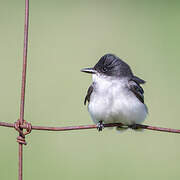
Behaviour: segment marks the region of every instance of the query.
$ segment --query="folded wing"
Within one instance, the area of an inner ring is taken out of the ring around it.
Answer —
[[[86,105],[87,100],[89,102],[90,101],[90,97],[93,91],[93,85],[91,85],[88,89],[86,97],[85,95],[84,105]]]
[[[139,100],[143,103],[144,103],[144,92],[143,88],[139,85],[141,84],[144,84],[145,82],[145,81],[137,77],[133,77],[128,83],[128,86],[129,88]]]

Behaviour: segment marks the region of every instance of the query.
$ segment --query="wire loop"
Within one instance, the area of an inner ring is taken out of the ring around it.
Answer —
[[[18,119],[14,124],[14,126],[15,130],[19,132],[19,136],[17,137],[17,141],[18,143],[26,145],[27,144],[25,140],[25,136],[30,133],[31,133],[32,130],[32,126],[30,122],[29,124],[28,122],[24,120],[23,123],[23,125],[21,126],[20,120]],[[24,126],[24,128],[23,130],[22,126]],[[23,131],[25,129],[26,130],[25,132]]]

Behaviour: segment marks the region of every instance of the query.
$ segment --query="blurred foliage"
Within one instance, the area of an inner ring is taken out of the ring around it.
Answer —
[[[180,30],[180,1],[151,1],[143,0],[127,1],[105,0],[93,1],[79,0],[75,1],[55,0],[30,0],[30,20],[27,79],[25,118],[34,125],[46,125],[57,126],[87,124],[92,123],[86,107],[83,106],[84,97],[88,86],[91,82],[91,77],[80,72],[80,68],[93,66],[101,56],[107,53],[114,53],[131,65],[134,73],[147,81],[145,87],[145,98],[149,111],[149,115],[145,123],[166,127],[180,128],[179,112],[180,102],[180,73],[179,69],[180,63],[180,38],[179,34]],[[94,130],[90,130],[67,132],[41,132],[33,131],[27,138],[28,144],[24,149],[24,176],[26,180],[39,179],[61,179],[65,180],[78,179],[97,179],[101,180],[118,179],[157,179],[162,180],[179,179],[180,155],[179,151],[180,147],[179,135],[147,131],[140,133],[129,130],[121,135],[114,130],[105,130],[101,134]],[[0,32],[0,80],[1,84],[0,103],[1,112],[0,121],[11,122],[16,121],[19,115],[20,93],[22,61],[24,10],[24,1],[0,0],[0,21],[1,25]],[[0,179],[17,179],[18,161],[18,147],[16,141],[17,133],[11,129],[0,127],[0,140],[1,144],[0,163]]]

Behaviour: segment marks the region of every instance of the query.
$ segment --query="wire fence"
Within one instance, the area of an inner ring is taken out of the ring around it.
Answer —
[[[0,126],[8,127],[10,128],[14,128],[17,132],[18,130],[19,136],[17,137],[17,141],[19,145],[19,152],[18,156],[19,158],[19,162],[18,167],[19,165],[18,174],[18,179],[21,180],[23,179],[23,145],[26,145],[25,136],[30,133],[31,133],[32,130],[36,130],[57,131],[64,131],[75,130],[92,129],[96,129],[98,125],[86,125],[76,126],[58,127],[38,126],[33,126],[28,122],[24,120],[24,114],[25,96],[26,78],[27,58],[28,43],[29,15],[29,0],[25,0],[25,11],[24,32],[24,36],[23,57],[23,62],[22,77],[21,92],[20,111],[20,115],[18,120],[14,123],[0,122]],[[158,127],[154,126],[145,125],[137,124],[137,127],[143,129],[166,132],[173,133],[180,133],[180,129],[175,129]],[[110,124],[104,124],[104,127],[120,127],[124,125],[120,123],[112,123]]]

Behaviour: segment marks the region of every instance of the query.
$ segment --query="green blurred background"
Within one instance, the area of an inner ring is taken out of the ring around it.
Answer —
[[[104,53],[114,53],[131,65],[134,73],[147,81],[145,87],[145,100],[149,109],[149,115],[145,124],[176,128],[180,128],[179,108],[180,104],[180,73],[179,69],[180,63],[180,22],[180,1],[146,1],[134,0],[128,1],[102,0],[96,1],[74,0],[30,0],[30,19],[29,40],[25,119],[29,121],[34,125],[64,126],[72,125],[93,124],[83,102],[87,88],[91,82],[91,76],[80,72],[80,68],[93,66]],[[147,130],[141,133],[130,130],[120,134],[113,130],[104,129],[102,133],[93,130],[58,132],[33,131],[27,138],[28,144],[24,149],[24,179],[28,180],[37,179],[61,179],[66,180],[79,179],[96,179],[100,180],[119,179],[134,179],[143,180],[159,179],[167,180],[180,178],[180,140],[180,135],[156,132]],[[24,15],[24,1],[0,0],[0,80],[1,84],[0,103],[0,121],[15,122],[19,115],[23,39]],[[12,129],[0,127],[0,179],[4,180],[17,179],[18,161],[18,146],[16,142],[17,133]]]

